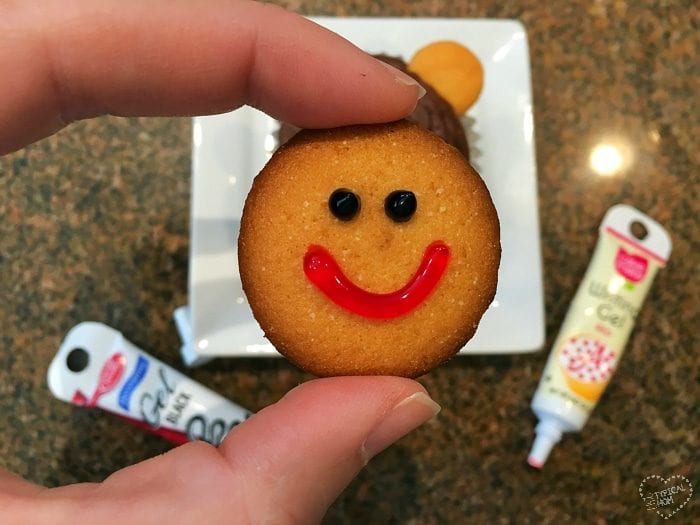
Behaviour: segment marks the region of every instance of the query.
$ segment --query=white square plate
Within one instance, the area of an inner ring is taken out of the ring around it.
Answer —
[[[462,351],[474,354],[530,352],[540,349],[544,340],[544,311],[529,56],[525,29],[519,22],[507,20],[376,18],[314,18],[316,22],[342,35],[366,51],[400,56],[408,61],[420,47],[434,41],[449,39],[466,44],[480,59],[486,72],[483,93],[465,117],[473,163],[484,179],[493,197],[501,222],[502,254],[496,298],[482,320],[475,336]],[[193,129],[193,181],[191,259],[189,290],[192,340],[188,346],[201,358],[228,356],[278,355],[254,319],[242,292],[237,265],[237,237],[242,208],[253,179],[266,162],[274,146],[275,120],[246,106],[228,114],[195,118]]]

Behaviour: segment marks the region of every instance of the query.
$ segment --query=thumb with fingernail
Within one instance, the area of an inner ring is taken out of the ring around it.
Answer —
[[[102,525],[121,524],[127,516],[131,525],[161,523],[252,524],[263,523],[282,524],[319,522],[331,504],[371,458],[408,433],[436,415],[440,408],[417,381],[396,377],[337,377],[310,381],[292,390],[278,402],[264,409],[233,430],[218,448],[201,442],[189,443],[160,456],[117,472],[100,484],[81,484],[53,489],[34,487],[22,480],[0,479],[0,512],[12,523],[32,524],[37,523]]]

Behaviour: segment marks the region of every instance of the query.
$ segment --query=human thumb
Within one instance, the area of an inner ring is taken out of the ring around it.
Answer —
[[[133,525],[160,523],[181,524],[269,524],[314,523],[320,521],[330,505],[370,459],[395,441],[437,414],[440,408],[416,381],[396,377],[338,377],[310,381],[294,389],[279,401],[261,411],[232,431],[218,448],[201,442],[189,443],[160,456],[118,471],[99,484],[80,484],[52,489],[36,489],[0,493],[0,512],[4,523],[28,525],[36,523],[120,525],[126,521]]]
[[[330,505],[369,460],[394,442],[438,413],[440,408],[416,381],[392,377],[344,377],[315,380],[304,384],[291,391],[279,402],[264,410],[233,432],[221,446],[221,452],[250,487],[247,503],[250,515],[262,518],[258,522],[281,523],[312,523],[320,520]]]

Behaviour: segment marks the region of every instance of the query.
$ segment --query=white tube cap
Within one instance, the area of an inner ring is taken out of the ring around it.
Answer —
[[[176,309],[173,314],[174,321],[182,342],[180,353],[186,367],[196,367],[204,364],[212,360],[211,357],[199,355],[194,348],[192,342],[192,335],[190,319],[190,306],[183,306]]]
[[[536,437],[527,460],[528,464],[533,467],[538,469],[542,468],[548,457],[554,445],[560,441],[562,433],[562,429],[556,419],[545,418],[541,420],[535,429]]]

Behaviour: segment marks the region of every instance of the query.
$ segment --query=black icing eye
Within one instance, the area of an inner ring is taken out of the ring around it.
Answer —
[[[413,192],[406,190],[397,190],[390,193],[385,200],[385,211],[388,217],[397,222],[407,222],[413,215],[417,208],[417,202],[415,194]]]
[[[351,220],[360,210],[360,201],[357,195],[348,189],[341,188],[336,190],[330,195],[328,203],[330,211],[339,219],[345,221]]]

